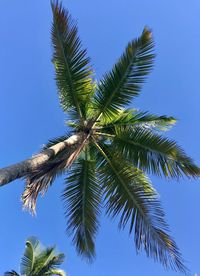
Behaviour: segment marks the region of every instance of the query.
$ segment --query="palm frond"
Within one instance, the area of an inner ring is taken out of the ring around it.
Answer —
[[[42,250],[40,254],[38,254],[33,271],[33,275],[41,276],[46,275],[51,275],[52,271],[54,271],[63,263],[65,255],[62,253],[56,254],[55,249],[55,247],[49,247],[43,250]]]
[[[55,275],[66,276],[65,272],[57,267],[63,263],[65,255],[61,253],[57,254],[55,250],[55,247],[49,247],[44,249],[40,243],[35,237],[30,237],[26,242],[26,248],[23,256],[21,260],[20,269],[21,275],[26,275],[26,276],[30,275],[39,276],[45,276]],[[13,275],[20,276],[13,270],[9,272],[7,272],[3,275],[7,276],[15,276]]]
[[[51,269],[51,272],[53,275],[66,276],[66,274],[64,270],[58,269]]]
[[[97,218],[100,212],[100,204],[101,192],[99,187],[97,181],[95,174],[95,162],[86,155],[85,159],[80,159],[73,165],[68,177],[66,179],[66,187],[63,194],[63,199],[65,204],[66,212],[65,210],[66,217],[68,221],[67,227],[67,231],[71,235],[73,235],[73,241],[79,254],[89,259],[93,258],[95,254],[95,248],[94,241],[98,228],[99,223]]]
[[[193,160],[189,157],[186,154],[182,149],[175,141],[165,138],[146,129],[142,128],[136,128],[133,130],[127,130],[119,131],[113,139],[112,146],[119,152],[123,155],[125,159],[129,160],[135,166],[149,173],[152,173],[160,176],[163,175],[166,177],[178,178],[182,176],[193,177],[199,177],[200,173],[200,168],[194,164]]]
[[[96,125],[103,128],[113,128],[114,126],[123,125],[134,122],[133,119],[134,119],[133,114],[133,113],[137,111],[134,109],[118,109],[117,113],[115,115],[114,113],[112,117],[105,117],[105,116],[100,118]]]
[[[21,276],[15,271],[13,270],[9,272],[5,272],[4,275],[5,276]]]
[[[174,117],[160,116],[154,115],[147,112],[138,111],[133,109],[126,109],[124,110],[122,109],[118,111],[118,114],[115,114],[112,118],[108,117],[104,117],[100,119],[100,122],[96,125],[100,127],[99,128],[104,130],[109,133],[115,133],[118,128],[133,128],[138,126],[141,128],[145,128],[157,131],[166,131],[168,130],[175,124],[176,120]]]
[[[176,271],[187,272],[187,270],[183,263],[180,253],[175,242],[168,234],[168,226],[164,220],[164,213],[160,205],[156,191],[153,189],[149,180],[140,170],[135,168],[124,160],[122,156],[118,155],[112,151],[110,151],[108,146],[100,145],[95,142],[97,148],[102,156],[102,161],[99,170],[100,178],[105,195],[106,206],[108,215],[113,218],[120,217],[119,226],[120,228],[124,228],[129,222],[129,230],[130,234],[134,231],[134,238],[137,251],[144,249],[147,255],[162,263],[165,268],[171,268]]]
[[[82,48],[81,42],[78,36],[78,32],[76,24],[67,10],[64,9],[61,4],[56,1],[52,1],[53,22],[52,29],[52,42],[54,50],[53,57],[53,62],[55,67],[56,75],[56,80],[59,91],[59,94],[61,105],[64,111],[71,111],[77,115],[81,119],[85,118],[86,113],[86,106],[88,102],[90,97],[93,93],[92,69],[89,65],[90,60],[87,56],[86,50]]]
[[[137,39],[130,42],[126,48],[125,51],[119,60],[114,66],[112,70],[104,76],[97,88],[97,92],[95,96],[94,108],[96,109],[97,114],[97,121],[102,116],[111,117],[117,113],[118,113],[119,108],[122,108],[131,102],[133,98],[139,95],[143,83],[144,83],[146,75],[148,75],[152,68],[154,58],[154,54],[152,52],[154,44],[152,38],[151,31],[145,27],[141,36]]]
[[[147,112],[138,111],[133,114],[133,118],[135,126],[137,126],[158,131],[166,131],[170,129],[176,122],[176,120],[175,118],[171,116],[169,117],[164,115],[160,116],[154,115],[156,114],[151,114]]]
[[[38,239],[34,237],[31,237],[27,239],[26,244],[26,248],[23,256],[21,260],[20,269],[21,275],[35,275],[39,276],[52,275],[52,271],[57,269],[58,268],[58,266],[62,264],[64,260],[64,254],[61,253],[57,254],[54,246],[45,248],[42,246]],[[58,271],[63,271],[61,270],[58,269]]]
[[[41,276],[45,275],[46,272],[48,276],[48,274],[49,272],[53,274],[54,276],[54,274],[59,275],[65,275],[65,272],[63,270],[59,269],[58,270],[58,266],[60,266],[64,261],[65,255],[61,253],[56,255],[55,255],[47,262],[46,263],[43,267],[40,272],[40,275],[37,276]],[[56,254],[55,251],[54,254]]]
[[[20,267],[20,273],[23,275],[27,275],[31,274],[32,271],[34,267],[36,259],[37,253],[38,255],[41,249],[40,244],[40,242],[34,237],[29,237],[26,242],[26,246],[25,251],[21,260]]]

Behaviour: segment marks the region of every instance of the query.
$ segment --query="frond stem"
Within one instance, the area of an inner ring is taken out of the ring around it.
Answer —
[[[116,136],[114,135],[106,133],[96,132],[95,131],[94,135],[99,135],[108,137],[113,138]]]

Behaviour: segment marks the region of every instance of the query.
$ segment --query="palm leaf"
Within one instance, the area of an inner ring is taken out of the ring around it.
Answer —
[[[60,269],[51,269],[51,272],[53,275],[66,276],[66,275],[65,271],[64,271]]]
[[[87,258],[91,259],[95,254],[95,250],[94,241],[98,228],[99,223],[97,218],[100,212],[99,208],[101,191],[97,184],[97,180],[95,174],[95,162],[87,156],[87,152],[85,159],[80,159],[75,163],[70,172],[66,180],[66,187],[63,194],[63,199],[65,203],[66,211],[66,217],[68,221],[67,231],[73,236],[73,242],[77,249],[78,253]]]
[[[118,109],[117,113],[115,115],[114,113],[112,117],[105,117],[105,116],[100,118],[100,120],[95,124],[98,126],[102,128],[104,128],[109,129],[114,127],[115,126],[128,125],[126,124],[133,123],[133,118],[134,120],[133,113],[136,111],[133,109]]]
[[[180,177],[184,175],[188,177],[198,177],[200,174],[200,170],[198,166],[196,166],[191,158],[187,156],[185,152],[179,147],[175,141],[165,138],[146,129],[142,128],[136,128],[133,130],[126,130],[118,131],[112,141],[113,141],[112,146],[119,152],[127,159],[131,162],[137,167],[149,173],[157,174],[159,176],[163,174],[166,177],[171,177],[176,178]]]
[[[164,220],[164,213],[160,205],[156,191],[153,189],[149,180],[141,171],[135,168],[122,159],[123,157],[109,150],[109,146],[101,145],[94,143],[102,156],[102,161],[99,169],[100,177],[105,194],[105,199],[108,215],[113,218],[120,216],[119,227],[124,228],[129,223],[129,229],[130,235],[134,230],[134,238],[137,251],[141,250],[143,247],[146,252],[147,256],[153,257],[157,261],[161,262],[166,268],[171,268],[183,272],[187,272],[187,270],[183,263],[180,253],[173,239],[167,234],[168,230],[168,227]]]
[[[61,4],[57,2],[52,3],[53,18],[52,33],[52,42],[54,50],[53,57],[53,62],[55,66],[56,76],[56,80],[59,91],[59,94],[61,105],[64,111],[72,111],[73,115],[74,113],[80,118],[85,118],[86,106],[90,96],[93,92],[92,70],[89,65],[89,59],[87,56],[86,50],[82,48],[80,39],[78,36],[78,32],[76,24],[72,19],[67,10],[64,9]]]
[[[55,247],[51,247],[44,249],[43,250],[41,245],[37,239],[33,237],[32,237],[27,240],[26,245],[26,249],[23,257],[22,258],[20,267],[21,273],[21,275],[28,276],[28,275],[39,276],[44,276],[57,275],[64,276],[66,275],[64,271],[57,268],[63,263],[64,259],[64,254],[60,253],[61,254],[56,254],[55,249]],[[19,276],[13,269],[11,272],[7,272],[3,275],[8,276],[17,275]]]
[[[95,100],[94,107],[97,113],[97,121],[102,116],[111,117],[117,113],[118,113],[119,108],[122,108],[128,104],[131,103],[132,99],[139,95],[141,88],[147,74],[151,71],[153,63],[154,58],[154,54],[152,54],[153,44],[151,33],[149,29],[145,28],[141,36],[137,39],[130,42],[126,48],[125,51],[119,60],[110,72],[106,74],[102,80],[97,88],[97,92],[95,96]]]
[[[150,114],[147,112],[138,111],[133,114],[133,117],[135,122],[135,126],[144,127],[144,128],[156,130],[161,131],[166,131],[170,129],[176,122],[176,120],[175,118],[171,116],[169,117],[164,115],[160,116],[154,115],[155,114]]]
[[[65,255],[61,253],[60,254],[56,254],[55,249],[55,247],[49,247],[43,250],[42,250],[40,254],[38,254],[36,260],[35,265],[33,270],[33,274],[39,276],[47,275],[51,275],[52,271],[55,271],[59,265],[60,266],[63,263]]]
[[[176,120],[174,117],[160,116],[150,114],[147,112],[143,112],[132,109],[126,109],[124,110],[122,109],[117,112],[119,113],[112,117],[103,117],[97,125],[101,129],[106,131],[109,133],[115,133],[116,129],[121,128],[133,128],[137,126],[141,127],[158,131],[164,131],[168,130],[175,124]]]
[[[15,271],[13,270],[9,272],[5,272],[4,275],[5,276],[21,276]]]
[[[35,238],[33,237],[31,237],[27,239],[26,243],[26,247],[25,251],[21,260],[20,267],[20,273],[23,275],[29,275],[32,271],[34,267],[36,258],[36,255],[39,253],[40,249],[40,245],[39,241]]]

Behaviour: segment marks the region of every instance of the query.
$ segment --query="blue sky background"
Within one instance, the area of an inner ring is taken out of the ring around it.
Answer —
[[[199,0],[154,1],[144,0],[103,0],[99,1],[85,0],[71,0],[62,2],[78,20],[80,35],[84,44],[88,49],[98,80],[107,69],[108,71],[120,55],[129,40],[140,34],[145,24],[152,28],[156,44],[156,50],[157,56],[154,70],[144,87],[142,94],[132,105],[156,114],[175,116],[180,121],[167,135],[177,140],[190,155],[200,164],[200,128],[199,123],[200,111],[199,107],[200,99],[199,87],[200,71],[200,4]],[[0,139],[1,152],[0,157],[0,168],[25,159],[37,152],[48,139],[61,135],[65,132],[64,120],[65,116],[59,107],[54,78],[54,72],[51,60],[50,31],[52,18],[49,0],[24,1],[1,1],[0,18],[0,125],[1,132]],[[92,264],[88,264],[77,256],[70,239],[65,234],[65,221],[63,213],[63,205],[60,199],[60,195],[63,188],[63,181],[59,177],[44,198],[39,200],[37,210],[37,216],[33,217],[23,210],[20,199],[24,184],[22,180],[18,180],[0,189],[0,276],[7,270],[18,269],[20,258],[23,252],[26,238],[31,235],[35,235],[46,245],[57,244],[60,251],[66,253],[66,261],[63,266],[70,276],[119,276],[123,275],[152,276],[174,276],[179,274],[172,271],[165,272],[161,265],[146,257],[143,253],[136,256],[132,237],[128,237],[128,233],[118,231],[116,222],[110,221],[102,215],[101,226],[97,239],[97,260]],[[199,208],[200,188],[199,181],[193,181],[185,179],[178,182],[160,179],[153,177],[153,182],[160,194],[170,228],[193,275],[196,271],[200,274],[200,235]]]

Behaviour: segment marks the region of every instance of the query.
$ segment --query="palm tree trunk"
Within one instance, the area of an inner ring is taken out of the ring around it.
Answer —
[[[47,161],[68,146],[69,148],[80,145],[81,142],[82,144],[83,138],[83,134],[79,133],[73,135],[67,139],[52,146],[40,153],[28,159],[13,165],[0,169],[0,186],[2,186],[14,180],[22,177],[26,175],[27,173],[41,165]]]

